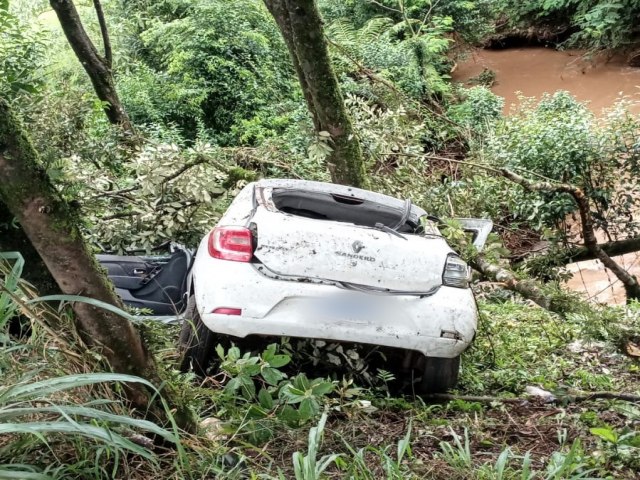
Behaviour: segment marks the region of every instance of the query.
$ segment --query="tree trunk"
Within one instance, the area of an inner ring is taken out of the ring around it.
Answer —
[[[101,6],[97,0],[95,2],[105,46],[106,59],[100,55],[84,28],[78,13],[72,0],[50,0],[50,4],[57,15],[65,35],[75,54],[90,78],[98,98],[105,103],[104,111],[110,123],[121,126],[126,133],[133,135],[134,131],[131,123],[121,103],[115,88],[111,67],[111,48]]]
[[[326,131],[331,135],[332,151],[327,161],[333,182],[357,187],[366,185],[366,177],[360,144],[349,119],[337,79],[332,67],[322,25],[322,20],[314,0],[263,0],[274,17],[289,49],[295,69],[312,116],[317,132]]]
[[[318,119],[313,99],[305,76],[297,56],[291,28],[289,13],[287,9],[285,0],[264,0],[266,6],[275,20],[280,30],[290,54],[294,69],[298,78],[308,109],[312,117],[314,127],[317,133],[322,130]]]
[[[22,274],[22,278],[33,285],[38,291],[39,295],[49,295],[61,293],[55,281],[46,267],[42,259],[29,240],[24,231],[19,225],[13,225],[14,221],[14,216],[3,202],[0,200],[0,252],[17,251],[21,253],[25,259],[25,263]]]
[[[0,199],[16,218],[63,293],[85,296],[118,306],[122,306],[111,285],[99,268],[94,257],[87,247],[81,235],[77,213],[57,193],[40,164],[35,150],[6,103],[0,99]],[[78,328],[85,342],[101,352],[115,372],[131,374],[157,381],[157,374],[153,360],[145,348],[138,333],[130,322],[120,316],[84,303],[75,303],[74,308]],[[131,385],[129,395],[132,403],[141,408],[147,408],[149,399],[148,392],[142,388]]]

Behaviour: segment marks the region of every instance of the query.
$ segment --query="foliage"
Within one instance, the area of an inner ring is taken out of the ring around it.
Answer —
[[[35,94],[41,88],[43,81],[40,69],[44,59],[45,47],[43,35],[36,29],[32,28],[25,22],[20,20],[9,11],[9,0],[2,0],[0,4],[0,97],[7,99],[26,93]]]
[[[370,68],[383,78],[392,81],[399,89],[410,97],[416,99],[448,96],[450,89],[444,76],[448,69],[448,60],[446,56],[451,41],[446,36],[452,29],[451,17],[428,15],[420,21],[408,18],[396,23],[391,18],[377,17],[371,19],[359,29],[355,29],[350,19],[338,19],[326,28],[338,60],[338,70],[351,76],[362,74],[362,68]]]
[[[262,2],[247,0],[228,2],[223,0],[190,2],[175,0],[159,3],[132,2],[124,7],[142,26],[136,34],[142,44],[141,61],[124,76],[123,98],[126,106],[131,109],[133,119],[140,123],[164,122],[177,124],[186,137],[194,138],[199,130],[206,130],[211,138],[220,143],[236,142],[242,134],[241,122],[258,122],[273,135],[283,132],[271,103],[272,99],[294,98],[296,91],[287,52],[278,30]],[[149,96],[149,92],[165,94]]]
[[[67,425],[73,435],[44,435],[50,441],[44,450],[37,435],[9,436],[0,440],[2,463],[10,454],[36,472],[67,478],[110,477],[152,478],[316,478],[328,475],[359,479],[393,478],[504,479],[608,477],[635,478],[639,437],[632,431],[640,416],[637,407],[610,400],[567,405],[479,403],[462,400],[433,404],[392,392],[392,372],[372,369],[372,357],[359,348],[334,343],[290,342],[250,351],[235,347],[218,350],[220,373],[200,381],[176,371],[175,327],[141,326],[168,383],[201,418],[218,417],[222,425],[214,437],[193,436],[134,421],[112,389],[96,384],[26,401],[24,421],[50,420]],[[323,160],[332,147],[326,134],[315,135],[279,32],[259,0],[105,1],[115,49],[117,88],[141,135],[136,147],[123,143],[119,131],[107,124],[80,67],[58,38],[44,35],[28,8],[1,34],[0,70],[14,69],[18,83],[0,85],[0,95],[17,98],[47,172],[65,198],[78,203],[85,219],[85,234],[94,244],[109,249],[148,248],[168,238],[195,245],[246,182],[262,176],[327,180]],[[560,238],[555,227],[574,206],[564,198],[529,194],[484,169],[506,165],[530,178],[577,182],[590,195],[599,227],[614,236],[634,234],[639,122],[620,105],[599,120],[566,93],[545,97],[539,104],[527,103],[514,116],[503,118],[501,100],[485,88],[454,89],[448,81],[450,47],[458,40],[477,41],[490,30],[498,3],[485,1],[369,0],[321,0],[328,36],[348,108],[367,158],[373,189],[414,201],[439,217],[476,216],[493,218],[499,233],[517,234],[533,225],[549,238]],[[551,282],[545,287],[564,313],[563,318],[525,303],[496,284],[476,284],[481,319],[477,342],[464,356],[459,392],[472,395],[523,396],[526,386],[536,385],[557,395],[594,390],[638,391],[638,361],[621,355],[618,347],[638,334],[638,304],[625,308],[591,307]],[[18,264],[11,266],[0,286],[0,332],[18,310],[34,319],[34,336],[19,341],[4,335],[0,366],[7,385],[38,385],[58,378],[77,380],[95,367],[95,360],[75,348],[82,343],[71,333],[69,312],[22,301],[30,296],[17,286]],[[557,1],[501,4],[534,16],[543,7],[556,18],[568,15],[581,26],[580,35],[600,46],[625,43],[630,32],[622,24],[635,7],[622,0],[606,3]],[[131,440],[145,430],[186,447],[156,455]],[[335,365],[355,371],[353,378],[323,377]],[[492,237],[488,253],[496,260],[506,254],[499,238]],[[80,424],[100,440],[89,443],[77,435]],[[622,23],[617,37],[609,21],[615,17]],[[52,55],[41,56],[41,40]],[[95,34],[94,20],[86,25]]]
[[[502,112],[504,104],[504,100],[491,92],[489,89],[483,86],[477,86],[461,90],[460,94],[462,101],[449,107],[448,113],[451,119],[475,132],[483,133],[491,129],[497,121],[502,118]]]
[[[63,478],[74,469],[58,458],[45,467],[43,463],[28,464],[30,452],[38,451],[44,446],[50,451],[54,444],[59,451],[85,443],[85,455],[95,455],[95,465],[89,468],[81,467],[78,472],[91,473],[93,478],[111,478],[121,474],[122,465],[120,459],[131,456],[158,466],[158,455],[150,448],[152,441],[143,435],[156,436],[176,448],[177,454],[175,467],[181,471],[184,451],[176,428],[168,429],[147,420],[136,418],[122,407],[122,398],[113,396],[108,384],[120,391],[127,383],[139,383],[160,396],[155,386],[145,379],[125,374],[75,372],[50,375],[42,375],[43,368],[37,368],[17,380],[9,371],[3,372],[4,384],[0,391],[0,433],[6,441],[0,442],[0,478],[40,478],[44,479]],[[29,355],[29,346],[14,343],[5,333],[12,317],[18,313],[29,316],[33,321],[33,330],[38,329],[36,321],[45,325],[51,315],[62,325],[64,320],[46,307],[34,308],[34,292],[19,278],[24,264],[22,257],[16,253],[1,253],[0,274],[0,340],[3,344],[0,365],[10,362],[12,355]],[[112,459],[111,466],[101,465],[100,458]],[[4,260],[16,261],[12,267],[5,265]],[[146,444],[136,441],[136,436],[145,438]],[[81,300],[81,296],[76,298],[62,296],[66,300]],[[162,401],[169,418],[172,418],[167,405]],[[103,399],[96,395],[101,389],[105,395]],[[60,336],[48,341],[62,341]],[[69,350],[62,355],[70,355]],[[95,302],[92,298],[85,301]]]
[[[339,455],[335,454],[324,456],[318,460],[316,456],[322,440],[322,436],[327,418],[327,414],[323,413],[317,426],[311,428],[309,432],[308,449],[307,456],[297,451],[293,455],[293,459],[294,471],[296,480],[319,480],[322,474],[331,463],[335,462]]]
[[[576,46],[586,46],[592,49],[617,49],[628,45],[634,42],[634,28],[640,8],[640,4],[633,0],[611,0],[604,2],[593,0],[539,0],[524,2],[520,2],[516,0],[501,0],[494,5],[495,11],[504,13],[510,19],[512,24],[525,24],[535,22],[544,25],[566,24],[577,30],[569,39],[569,44]]]
[[[334,383],[318,378],[310,380],[302,372],[290,379],[279,369],[290,363],[290,357],[285,354],[277,354],[277,344],[270,344],[258,357],[248,352],[242,355],[239,348],[234,346],[225,351],[219,344],[216,350],[221,361],[220,369],[227,377],[224,390],[230,402],[238,402],[240,395],[249,406],[247,413],[252,420],[266,419],[274,414],[282,421],[293,426],[304,424],[318,415],[326,396],[334,390]],[[256,381],[261,386],[256,390]]]
[[[0,342],[5,343],[8,339],[5,332],[10,321],[15,317],[18,307],[12,298],[18,287],[24,265],[24,257],[18,252],[0,252],[0,273],[4,273],[0,293]],[[13,265],[6,264],[13,261]]]
[[[340,19],[349,19],[356,28],[360,28],[373,18],[389,17],[396,22],[401,22],[407,19],[413,24],[417,25],[426,18],[436,17],[449,18],[453,21],[453,29],[464,41],[472,43],[477,41],[487,35],[492,29],[492,22],[494,11],[491,7],[492,2],[485,0],[470,1],[466,0],[457,0],[442,2],[427,0],[382,0],[378,1],[364,0],[319,0],[319,5],[324,16],[330,22]]]
[[[631,215],[635,201],[637,188],[633,179],[638,163],[638,153],[634,147],[637,141],[638,120],[627,112],[623,103],[613,109],[600,121],[582,104],[577,101],[567,92],[558,92],[552,95],[545,95],[536,106],[531,101],[525,102],[519,111],[500,122],[489,136],[481,153],[494,164],[525,172],[534,180],[548,180],[575,185],[583,189],[593,203],[594,216],[598,222],[597,226],[615,237],[623,233],[632,234],[637,231],[637,226]],[[511,210],[531,222],[536,222],[539,228],[563,221],[567,215],[576,209],[574,202],[567,194],[542,193],[523,195],[528,200]]]
[[[149,461],[156,461],[153,452],[133,442],[118,432],[118,428],[138,429],[159,436],[172,443],[178,443],[179,439],[175,434],[148,421],[131,418],[127,415],[120,415],[109,412],[108,407],[96,408],[87,403],[82,405],[77,402],[68,403],[54,399],[57,394],[66,393],[70,390],[97,383],[108,382],[133,382],[142,383],[151,389],[155,389],[149,382],[141,378],[125,375],[95,373],[93,374],[63,376],[35,382],[26,382],[6,386],[0,393],[0,433],[4,435],[23,436],[32,436],[45,444],[51,435],[60,434],[69,442],[73,442],[78,436],[101,443],[107,454],[117,456],[127,453],[134,454]],[[9,465],[0,465],[0,476],[9,471],[18,472]],[[4,450],[3,455],[16,455],[20,453],[10,448]],[[23,448],[30,442],[14,442]]]
[[[193,246],[218,218],[220,210],[229,203],[225,195],[227,188],[232,192],[254,178],[255,174],[233,166],[230,162],[217,160],[222,156],[220,150],[207,143],[198,141],[191,147],[178,146],[174,143],[148,141],[140,151],[134,153],[127,163],[110,167],[100,162],[87,159],[76,154],[64,159],[61,170],[64,176],[58,180],[62,187],[90,212],[85,218],[88,228],[88,238],[104,248],[116,249],[139,248],[148,249],[167,240],[177,240]]]

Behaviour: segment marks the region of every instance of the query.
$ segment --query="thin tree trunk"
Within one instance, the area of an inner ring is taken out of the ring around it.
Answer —
[[[103,9],[100,0],[93,0],[94,6],[99,23],[102,37],[103,41],[104,51],[104,58],[106,66],[111,70],[113,66],[113,59],[112,48],[110,38],[107,27]]]
[[[312,115],[317,132],[325,131],[330,134],[332,151],[328,158],[327,163],[333,182],[356,186],[365,186],[366,177],[360,144],[349,119],[337,79],[332,66],[322,26],[322,20],[314,0],[264,0],[267,7],[273,15],[282,33],[289,50],[304,93]]]
[[[75,54],[90,78],[97,96],[105,104],[104,111],[110,123],[121,126],[128,134],[133,135],[134,131],[131,123],[124,109],[116,91],[111,68],[111,47],[100,3],[95,0],[102,33],[105,44],[105,59],[101,56],[85,30],[76,8],[72,0],[50,0],[50,4],[57,15],[65,35]]]
[[[301,66],[298,60],[295,45],[293,39],[293,34],[291,30],[290,19],[285,0],[264,0],[265,5],[274,18],[289,51],[293,66],[297,76],[309,111],[311,115],[314,127],[317,132],[321,131],[313,99],[305,76]]]
[[[94,257],[87,247],[81,235],[77,213],[58,194],[40,164],[35,150],[6,103],[0,99],[0,199],[19,222],[31,243],[42,259],[63,293],[85,296],[117,306],[122,306],[110,283],[99,269]],[[120,316],[84,303],[75,303],[74,308],[78,327],[84,341],[101,352],[115,372],[131,374],[157,381],[155,365],[137,332],[129,321]],[[141,387],[130,386],[129,395],[133,404],[141,408],[146,408],[149,400],[148,392]]]

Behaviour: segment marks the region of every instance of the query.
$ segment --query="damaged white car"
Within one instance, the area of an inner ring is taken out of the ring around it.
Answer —
[[[403,353],[403,364],[415,380],[415,391],[441,392],[456,385],[461,354],[473,341],[477,325],[477,307],[469,284],[471,271],[461,258],[452,250],[438,230],[435,219],[409,201],[342,185],[296,180],[262,180],[248,185],[239,193],[214,229],[204,237],[198,249],[192,271],[191,294],[180,340],[183,352],[182,367],[204,374],[220,337],[276,336],[297,337],[369,344],[397,349]],[[476,247],[481,247],[492,227],[489,220],[460,219],[465,229],[473,231]]]

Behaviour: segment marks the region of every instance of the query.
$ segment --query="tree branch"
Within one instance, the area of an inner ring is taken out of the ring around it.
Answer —
[[[599,399],[620,400],[635,403],[640,403],[640,396],[626,393],[619,393],[607,391],[584,393],[574,395],[558,396],[548,403],[577,403]],[[436,393],[423,396],[421,397],[426,400],[437,400],[442,401],[461,400],[470,402],[489,403],[499,402],[500,403],[519,403],[528,402],[539,397],[533,396],[525,398],[507,398],[491,396],[482,396],[460,395],[441,393]]]
[[[598,258],[586,247],[582,246],[573,245],[568,247],[563,252],[554,252],[551,254],[543,253],[534,257],[536,262],[543,261],[548,256],[552,257],[553,264],[560,266],[575,262],[594,260]],[[600,248],[611,257],[623,255],[631,253],[640,252],[640,237],[633,237],[627,239],[609,242],[600,244]],[[518,257],[519,260],[526,258],[529,254],[525,254]],[[547,247],[540,249],[545,251]]]
[[[499,173],[505,178],[521,186],[526,190],[533,192],[542,192],[563,193],[570,194],[579,210],[583,238],[585,247],[594,257],[602,262],[605,267],[609,269],[624,286],[627,299],[640,299],[640,285],[635,277],[623,268],[604,251],[598,242],[591,212],[590,200],[581,187],[572,184],[559,182],[551,180],[534,182],[506,168],[497,168],[476,164],[472,164],[476,167],[492,172]],[[462,161],[449,159],[448,161],[459,163],[470,163]],[[431,158],[427,155],[422,155],[423,158]]]
[[[112,50],[110,39],[102,6],[99,0],[93,0],[94,6],[97,16],[100,27],[104,48],[104,56],[105,62],[108,68],[111,69],[113,61]]]
[[[559,313],[548,295],[544,293],[540,284],[533,280],[519,280],[512,271],[491,263],[481,253],[474,258],[470,260],[471,266],[488,278],[494,281],[502,283],[507,288],[520,294],[524,297],[531,300],[545,309]]]

